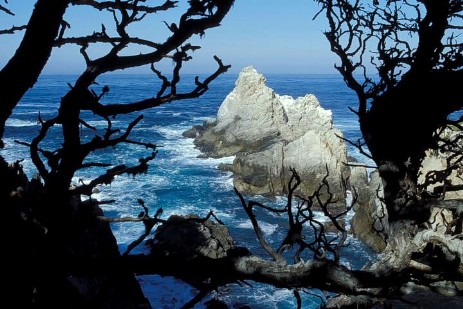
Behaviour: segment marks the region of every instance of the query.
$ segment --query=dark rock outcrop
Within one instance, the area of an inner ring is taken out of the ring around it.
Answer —
[[[47,203],[45,189],[38,179],[28,180],[19,164],[9,165],[1,159],[0,164],[0,178],[10,180],[1,187],[0,203],[5,220],[2,225],[3,245],[2,271],[4,283],[4,303],[12,305],[16,308],[142,308],[151,308],[149,301],[145,298],[137,280],[133,274],[123,267],[119,260],[120,256],[115,238],[108,223],[97,220],[97,216],[103,215],[103,211],[94,203],[73,199],[69,208],[64,205],[51,205]],[[64,208],[71,211],[65,213]]]
[[[219,259],[225,257],[227,253],[233,246],[233,240],[226,226],[209,220],[204,220],[195,215],[184,216],[172,215],[165,223],[158,227],[153,238],[149,243],[152,249],[158,252],[163,252],[164,255],[177,258],[192,259],[199,256],[214,259]]]

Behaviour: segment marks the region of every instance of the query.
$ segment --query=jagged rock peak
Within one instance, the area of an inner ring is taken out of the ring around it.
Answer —
[[[195,137],[195,145],[207,156],[218,157],[237,156],[229,169],[235,174],[234,184],[240,191],[261,194],[283,194],[290,176],[290,168],[294,168],[305,182],[300,189],[310,196],[328,172],[332,187],[340,201],[344,201],[344,191],[340,184],[343,173],[346,172],[347,152],[345,144],[341,138],[342,132],[333,127],[332,112],[321,107],[319,101],[312,93],[295,99],[287,95],[280,95],[266,85],[266,79],[251,66],[242,69],[233,89],[226,97],[220,107],[215,121],[206,123],[201,127],[196,126],[187,136]]]

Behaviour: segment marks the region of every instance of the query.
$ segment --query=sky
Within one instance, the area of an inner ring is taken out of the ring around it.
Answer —
[[[207,73],[217,68],[213,56],[218,55],[225,64],[232,64],[231,73],[239,72],[245,66],[252,65],[259,71],[265,74],[288,73],[317,74],[336,73],[333,66],[337,61],[336,56],[331,52],[327,41],[323,34],[326,24],[322,14],[314,22],[313,18],[318,10],[318,5],[312,0],[237,0],[220,27],[208,30],[203,38],[194,38],[191,43],[203,46],[193,54],[194,59],[186,64],[184,73]],[[100,30],[103,22],[108,29],[112,25],[111,16],[71,6],[66,11],[65,19],[71,23],[71,29],[67,30],[67,34],[92,33],[95,29]],[[64,47],[53,50],[52,56],[44,70],[45,74],[58,74],[79,73],[85,70],[85,65],[81,55],[76,47]],[[3,14],[0,19],[0,29],[8,28],[28,19],[36,1],[30,0],[8,0],[9,8],[15,13],[14,17]],[[152,19],[148,19],[144,25],[133,27],[137,36],[145,36],[155,39],[169,33],[162,21],[174,21],[178,19],[173,10],[172,15],[161,15]],[[14,52],[22,35],[15,35],[0,36],[0,66],[4,65]],[[129,73],[150,73],[149,68],[131,69]],[[161,69],[170,69],[173,63],[159,63]],[[95,47],[90,55],[98,56],[103,52]],[[187,0],[179,0],[180,4],[185,4]],[[164,2],[161,0],[152,2],[158,4]]]

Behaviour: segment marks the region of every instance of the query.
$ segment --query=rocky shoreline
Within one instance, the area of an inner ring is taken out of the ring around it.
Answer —
[[[333,126],[331,111],[323,109],[315,96],[310,94],[295,99],[289,96],[279,95],[266,85],[266,79],[251,66],[242,69],[231,93],[225,98],[218,111],[217,118],[195,126],[183,133],[184,137],[193,138],[195,146],[202,152],[201,156],[218,158],[231,156],[235,157],[232,164],[223,164],[218,168],[233,172],[233,183],[236,189],[242,193],[273,196],[286,194],[288,190],[288,182],[292,174],[291,169],[295,169],[303,181],[296,194],[306,197],[311,196],[325,179],[328,186],[323,187],[322,196],[326,199],[332,197],[334,209],[345,209],[348,190],[357,197],[355,211],[351,224],[352,232],[377,252],[384,250],[386,243],[378,231],[387,228],[387,219],[381,199],[383,193],[381,180],[377,172],[368,173],[366,167],[350,165],[346,145],[341,132]],[[446,154],[429,153],[422,167],[422,179],[428,171],[446,169]],[[451,181],[456,184],[463,183],[455,170]],[[460,198],[461,192],[448,193],[447,198]],[[447,135],[455,134],[449,131]]]

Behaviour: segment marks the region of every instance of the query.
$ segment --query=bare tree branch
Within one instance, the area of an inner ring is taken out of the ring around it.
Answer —
[[[142,221],[144,223],[145,229],[144,233],[137,239],[128,245],[127,249],[126,250],[123,254],[123,256],[127,256],[135,247],[142,243],[145,238],[148,237],[151,231],[157,223],[164,222],[158,218],[163,212],[163,208],[159,208],[156,213],[152,218],[151,216],[150,218],[148,209],[145,205],[143,200],[139,199],[138,201],[141,206],[143,207],[144,211],[140,213],[138,217],[140,218],[151,219]]]
[[[125,114],[156,107],[166,103],[181,100],[199,97],[207,91],[211,82],[220,75],[228,71],[230,67],[229,65],[223,65],[222,61],[218,57],[214,57],[216,61],[219,65],[218,69],[201,83],[197,83],[195,88],[189,92],[185,93],[176,93],[175,86],[178,82],[178,80],[174,79],[168,82],[167,80],[164,82],[162,88],[156,97],[126,104],[106,104],[104,105],[96,102],[87,108],[100,116],[104,116],[106,117],[121,114]],[[170,93],[165,95],[160,95],[169,87],[172,89]]]
[[[10,10],[4,6],[2,5],[0,5],[0,11],[12,16],[16,15]]]
[[[25,25],[21,25],[23,26],[12,26],[11,28],[7,29],[0,30],[0,35],[9,34],[13,34],[17,32],[17,31],[21,31],[26,29],[28,27]]]
[[[235,193],[237,194],[246,213],[251,221],[253,228],[258,239],[261,245],[272,258],[279,264],[286,264],[285,259],[278,253],[274,251],[271,247],[266,241],[255,216],[252,209],[256,202],[250,201],[247,204],[240,192],[235,188],[234,189]]]
[[[85,5],[90,6],[101,11],[102,10],[119,10],[123,9],[132,11],[135,10],[140,12],[149,13],[157,13],[162,11],[166,11],[177,6],[178,1],[174,1],[168,0],[163,4],[159,6],[153,6],[155,7],[139,5],[137,0],[136,3],[116,1],[107,1],[85,0],[74,0],[70,2],[73,5]]]

